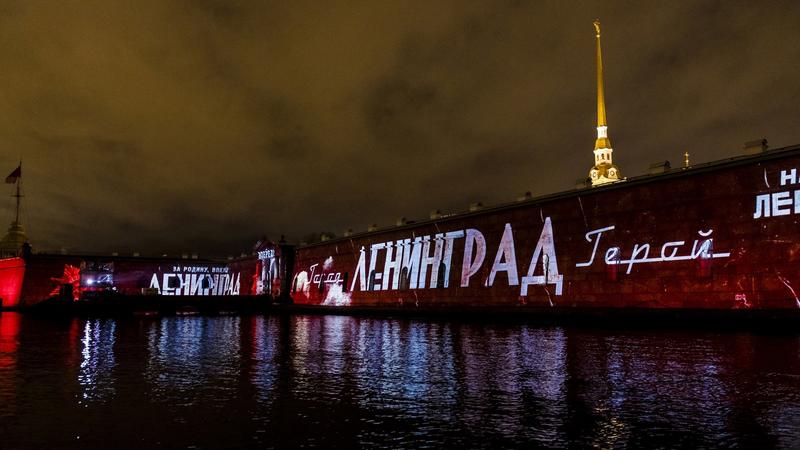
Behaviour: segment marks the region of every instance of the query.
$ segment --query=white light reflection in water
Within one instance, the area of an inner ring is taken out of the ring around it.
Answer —
[[[206,317],[52,321],[31,319],[19,324],[0,314],[0,356],[9,358],[0,370],[0,411],[3,448],[41,448],[79,436],[81,448],[119,443],[118,448],[258,448],[471,448],[794,448],[800,437],[800,339],[795,335],[770,336],[753,333],[545,328],[526,324],[325,316]]]
[[[351,343],[350,339],[352,335],[351,327],[354,326],[354,321],[347,317],[341,316],[330,316],[323,321],[324,327],[321,341],[323,356],[322,363],[324,372],[340,376],[344,375],[344,368],[347,359],[344,357],[349,351]]]
[[[109,319],[93,319],[85,321],[81,341],[81,359],[77,378],[81,388],[79,404],[86,406],[92,401],[100,401],[111,397],[115,394],[113,371],[115,364],[114,346],[116,338],[116,321]]]
[[[566,365],[567,351],[565,334],[563,328],[536,329],[522,326],[516,337],[517,342],[518,380],[521,396],[517,397],[519,403],[514,413],[523,417],[527,414],[538,415],[537,419],[540,424],[532,431],[534,440],[546,447],[555,442],[564,440],[563,427],[567,419],[565,384],[567,377]],[[541,411],[529,411],[530,405],[541,406]],[[519,428],[525,428],[526,424],[521,424]],[[541,414],[546,410],[548,414]]]
[[[459,419],[464,427],[489,428],[506,435],[524,435],[530,426],[527,422],[533,419],[539,422],[532,438],[544,445],[553,440],[563,426],[566,410],[560,407],[563,401],[564,392],[566,347],[562,329],[532,329],[525,327],[506,329],[483,329],[478,326],[468,326],[461,330],[461,361],[458,375],[463,388],[459,401]],[[528,411],[535,406],[539,411]]]
[[[403,324],[407,338],[401,339],[397,343],[399,360],[393,366],[398,366],[402,374],[403,383],[398,386],[398,393],[401,398],[417,404],[425,397],[434,375],[427,371],[431,356],[430,342],[426,332],[431,325],[427,323],[412,323],[410,324]]]
[[[498,433],[511,436],[527,436],[543,445],[562,439],[567,410],[565,406],[566,347],[563,329],[532,329],[525,327],[501,331],[484,330],[479,326],[437,322],[324,316],[294,318],[293,357],[295,395],[306,399],[333,396],[333,401],[358,404],[360,411],[370,411],[363,421],[376,425],[401,418],[421,425],[410,432],[420,436],[428,436],[443,427],[471,429],[491,429]],[[380,441],[383,437],[366,433],[361,443]],[[531,417],[539,421],[535,431],[529,430]],[[537,411],[528,411],[531,406],[542,408]]]
[[[402,384],[403,380],[401,371],[402,367],[399,359],[402,348],[408,341],[400,335],[400,323],[396,320],[387,320],[381,322],[378,330],[373,334],[374,338],[378,340],[373,347],[378,351],[377,359],[380,365],[378,373],[373,374],[378,386],[380,395],[390,402],[398,401],[390,404],[402,405],[402,401],[400,385]]]
[[[148,348],[149,356],[145,371],[145,377],[152,385],[154,399],[173,400],[180,405],[189,405],[201,400],[206,396],[230,393],[235,390],[235,385],[232,381],[238,378],[240,367],[240,317],[171,317],[161,319],[149,328],[148,335]]]
[[[256,394],[263,407],[269,408],[275,396],[275,390],[277,379],[277,361],[279,331],[275,323],[276,319],[272,318],[267,319],[263,316],[256,316],[242,320],[251,320],[253,354],[249,356],[253,364],[252,373],[249,378],[256,390]],[[243,355],[245,359],[248,355]]]
[[[700,342],[687,333],[611,333],[522,326],[497,326],[452,322],[341,317],[294,317],[292,364],[298,376],[289,383],[300,398],[322,402],[335,411],[343,408],[349,415],[357,404],[363,431],[358,437],[362,445],[386,441],[385,427],[398,423],[407,435],[434,440],[441,430],[472,430],[479,436],[509,436],[508,446],[524,443],[547,447],[555,443],[573,442],[603,448],[623,446],[638,439],[641,443],[643,424],[691,430],[701,428],[696,421],[700,410],[705,434],[690,437],[695,441],[724,442],[732,436],[726,432],[714,435],[715,430],[730,430],[731,408],[726,399],[736,395],[723,380],[729,376],[720,355],[743,354],[756,344],[742,341],[743,350],[734,352],[723,347],[736,340],[714,336]],[[773,426],[777,430],[788,423],[785,418]]]
[[[316,355],[316,347],[313,342],[319,337],[319,331],[318,327],[319,323],[318,318],[311,316],[298,316],[292,318],[292,337],[290,359],[290,363],[292,370],[293,377],[292,384],[296,386],[296,395],[300,398],[304,398],[315,393],[313,375],[320,372],[317,363],[317,358],[310,358],[309,353],[313,351]]]

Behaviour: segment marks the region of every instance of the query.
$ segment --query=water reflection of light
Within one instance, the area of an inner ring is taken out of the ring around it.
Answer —
[[[80,430],[82,438],[143,434],[142,446],[255,447],[259,444],[283,448],[307,446],[390,448],[453,448],[478,446],[508,448],[566,447],[631,448],[793,447],[800,438],[800,357],[800,338],[751,334],[544,328],[520,324],[468,323],[459,321],[310,316],[205,317],[128,319],[113,321],[75,319],[70,322],[28,319],[16,325],[5,312],[0,318],[0,358],[17,353],[0,372],[0,429],[9,423],[18,440],[8,443],[8,432],[2,436],[5,447],[14,448],[29,435],[53,436],[68,428]],[[169,429],[168,435],[151,425],[164,423]],[[75,392],[83,408],[76,414]]]
[[[295,377],[294,381],[298,387],[298,393],[302,396],[308,392],[313,392],[313,384],[308,379],[319,372],[317,365],[319,361],[311,355],[316,355],[316,349],[315,342],[318,342],[319,336],[319,326],[320,318],[309,316],[299,316],[293,318],[292,353],[291,353],[293,373]]]
[[[18,342],[18,337],[21,317],[19,313],[13,312],[4,312],[0,314],[0,369],[12,368],[16,365]]]
[[[278,330],[273,320],[265,320],[264,316],[255,316],[251,318],[251,328],[253,335],[253,353],[250,357],[254,365],[250,380],[256,389],[258,399],[262,402],[269,403],[273,400],[277,374],[276,362],[278,348],[277,344]]]
[[[85,405],[90,401],[101,400],[114,394],[114,388],[113,371],[115,364],[114,345],[116,337],[116,320],[107,320],[95,319],[85,321],[81,342],[81,358],[78,375],[78,382],[81,387],[81,399],[79,403]]]
[[[522,329],[518,338],[521,352],[520,357],[526,372],[522,380],[523,384],[528,384],[540,397],[549,401],[562,401],[564,394],[563,390],[566,376],[565,365],[566,361],[566,343],[563,329],[559,328],[542,330],[533,330],[527,327]]]
[[[293,344],[296,350],[300,352],[306,352],[308,349],[308,340],[309,336],[308,323],[311,317],[305,316],[299,316],[294,318],[293,323]]]
[[[461,406],[459,420],[467,427],[487,427],[505,435],[519,436],[532,431],[531,439],[540,439],[544,443],[558,432],[560,421],[554,419],[563,415],[563,411],[557,408],[558,401],[563,395],[563,385],[565,377],[565,348],[562,329],[499,328],[495,329],[483,329],[475,327],[463,327],[460,334],[461,355],[456,369],[463,386],[459,401]],[[526,413],[531,406],[542,409],[536,414],[550,421],[535,418],[540,422],[536,430],[527,430]]]
[[[395,320],[387,320],[382,322],[379,331],[375,334],[375,338],[380,340],[375,347],[379,352],[378,360],[380,365],[379,371],[375,377],[378,382],[378,386],[383,394],[391,399],[399,397],[399,389],[398,384],[402,382],[402,377],[399,369],[401,369],[400,365],[399,356],[401,348],[406,341],[400,336],[399,323]]]
[[[17,388],[15,379],[17,370],[20,325],[21,317],[19,313],[11,312],[2,312],[0,315],[0,418],[13,417],[16,413]]]
[[[152,384],[154,396],[158,399],[174,400],[180,404],[190,404],[206,395],[232,393],[235,385],[232,380],[238,379],[240,371],[240,318],[227,316],[218,318],[196,317],[187,317],[161,318],[157,326],[152,326],[148,333],[148,360],[145,370],[145,378]]]
[[[354,323],[351,318],[343,316],[329,316],[324,318],[324,330],[322,346],[323,358],[323,368],[324,372],[339,377],[343,376],[343,369],[345,362],[347,350],[350,348],[350,338],[351,340],[350,326]]]

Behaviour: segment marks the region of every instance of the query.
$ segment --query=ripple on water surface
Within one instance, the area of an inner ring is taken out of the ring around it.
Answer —
[[[5,447],[94,447],[105,448],[178,447],[205,448],[267,446],[421,448],[516,446],[575,447],[794,447],[800,437],[800,336],[674,331],[596,330],[453,321],[377,319],[340,316],[249,316],[106,319],[91,318],[51,320],[3,312],[0,316],[0,431]]]

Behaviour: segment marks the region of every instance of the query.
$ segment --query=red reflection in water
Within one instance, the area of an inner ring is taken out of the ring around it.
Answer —
[[[4,368],[16,366],[18,343],[18,337],[20,325],[20,314],[11,312],[0,313],[0,368]]]
[[[78,318],[73,318],[69,326],[68,337],[66,344],[67,350],[65,354],[68,363],[70,367],[74,367],[78,365],[81,357],[81,325]]]

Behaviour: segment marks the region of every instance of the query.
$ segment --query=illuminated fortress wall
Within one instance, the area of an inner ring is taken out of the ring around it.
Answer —
[[[800,151],[796,148],[638,180],[633,180],[490,210],[304,247],[297,250],[290,295],[295,303],[337,306],[462,307],[633,307],[656,308],[800,308],[800,241],[798,223],[800,211]]]
[[[18,307],[21,294],[25,271],[25,264],[23,258],[8,258],[0,260],[0,298],[4,307]]]
[[[201,297],[206,296],[245,296],[249,295],[279,298],[285,290],[287,266],[281,246],[271,242],[261,240],[250,255],[226,261],[170,258],[155,258],[122,256],[34,254],[27,257],[0,260],[0,298],[4,298],[6,307],[21,306],[32,306],[49,298],[58,297],[76,300],[87,299],[97,295],[116,294],[130,296],[144,295]]]
[[[31,255],[27,260],[20,306],[30,306],[52,297],[70,297],[74,300],[84,299],[93,294],[112,293],[126,295],[193,296],[231,296],[249,293],[255,261],[237,261],[233,264],[202,260],[92,256],[54,255]]]
[[[331,306],[436,307],[636,307],[651,308],[800,309],[800,241],[797,222],[800,217],[800,146],[660,175],[631,180],[476,212],[298,248],[259,241],[251,255],[230,261],[66,255],[30,255],[21,266],[19,258],[1,260],[0,275],[5,306],[28,306],[55,296],[81,299],[96,293],[111,292],[128,295],[196,296],[258,295],[279,299],[287,295],[297,304]]]

